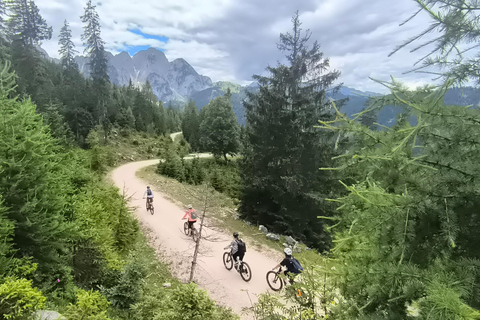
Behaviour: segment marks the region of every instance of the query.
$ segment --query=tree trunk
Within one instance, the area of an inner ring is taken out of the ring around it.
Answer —
[[[196,269],[198,253],[200,245],[201,236],[203,227],[203,224],[207,208],[207,203],[208,199],[207,195],[208,191],[208,184],[204,184],[205,188],[204,187],[205,192],[204,205],[203,211],[200,220],[200,225],[197,238],[193,257],[192,261],[192,265],[189,280],[189,284],[193,281],[195,269]]]

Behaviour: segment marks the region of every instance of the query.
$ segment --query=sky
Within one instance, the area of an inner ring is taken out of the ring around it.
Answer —
[[[398,45],[424,30],[430,23],[429,17],[422,13],[404,26],[399,25],[418,10],[414,0],[206,0],[91,0],[96,6],[102,25],[102,37],[106,43],[106,49],[114,54],[125,51],[132,55],[141,50],[153,47],[163,51],[169,60],[183,58],[193,66],[198,73],[208,76],[214,81],[226,80],[245,85],[251,83],[253,74],[265,74],[265,68],[284,61],[283,54],[276,49],[280,34],[291,31],[291,17],[298,9],[303,29],[312,31],[311,40],[319,42],[324,53],[330,60],[330,67],[341,72],[340,83],[364,91],[386,92],[385,88],[376,82],[368,79],[389,80],[391,76],[413,87],[431,82],[431,75],[414,73],[405,74],[426,51],[410,53],[414,46],[407,47],[389,58],[389,53]],[[80,18],[84,11],[86,0],[35,0],[40,12],[54,31],[52,40],[42,42],[42,47],[53,57],[58,57],[58,34],[65,18],[70,24],[77,50],[83,53],[81,35],[83,28]]]

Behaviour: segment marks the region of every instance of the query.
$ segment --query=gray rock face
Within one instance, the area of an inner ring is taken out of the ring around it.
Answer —
[[[260,231],[266,234],[268,233],[268,229],[264,226],[263,225],[259,225],[259,231]]]
[[[124,86],[128,85],[130,81],[135,85],[140,86],[149,81],[152,86],[153,91],[159,100],[166,102],[171,101],[187,102],[193,94],[206,89],[212,87],[212,82],[210,78],[200,75],[183,59],[179,59],[169,62],[163,52],[153,48],[149,48],[148,50],[140,51],[132,57],[125,51],[115,56],[108,52],[106,54],[108,65],[108,74],[112,83],[120,86]],[[90,76],[89,59],[79,56],[75,58],[81,72],[86,76]]]
[[[280,237],[281,239],[280,235],[278,235],[273,233],[269,233],[266,235],[267,239],[275,241],[280,241]]]

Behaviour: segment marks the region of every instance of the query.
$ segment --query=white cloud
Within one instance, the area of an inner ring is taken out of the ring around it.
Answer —
[[[331,65],[342,72],[341,81],[350,86],[365,90],[383,90],[380,86],[369,80],[368,76],[387,80],[392,75],[411,84],[429,82],[430,76],[415,74],[401,75],[410,68],[422,53],[410,54],[406,49],[389,58],[388,54],[399,44],[422,30],[429,22],[427,18],[421,15],[405,26],[399,27],[400,23],[417,10],[413,0],[303,0],[298,2],[286,0],[146,0],[139,1],[123,0],[102,0],[97,9],[102,22],[102,33],[107,49],[115,53],[124,50],[127,46],[151,46],[163,49],[168,59],[185,58],[199,73],[209,76],[214,80],[228,80],[246,84],[253,74],[262,73],[267,65],[274,65],[282,56],[276,49],[279,33],[289,31],[291,27],[290,19],[295,10],[299,9],[304,29],[310,29],[313,33],[312,39],[319,41],[326,56],[331,57]],[[45,42],[43,46],[51,56],[57,57],[57,36],[65,18],[70,22],[78,51],[83,52],[81,36],[83,26],[80,20],[86,0],[35,0],[43,16],[54,29],[54,39]],[[146,39],[127,30],[137,28],[145,33],[171,38],[167,43],[152,39]]]

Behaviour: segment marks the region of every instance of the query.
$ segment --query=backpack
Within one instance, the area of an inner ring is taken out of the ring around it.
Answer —
[[[246,251],[246,245],[244,241],[240,239],[237,239],[236,242],[237,242],[238,250],[239,253],[245,253]]]
[[[190,211],[190,216],[191,220],[196,220],[197,218],[197,217],[194,210]]]
[[[152,195],[152,193],[151,189],[148,189],[147,191],[147,195],[150,195],[148,196]]]
[[[292,272],[296,274],[298,274],[302,272],[303,271],[303,267],[301,265],[298,261],[298,260],[292,257],[290,260],[290,261],[292,268]]]

